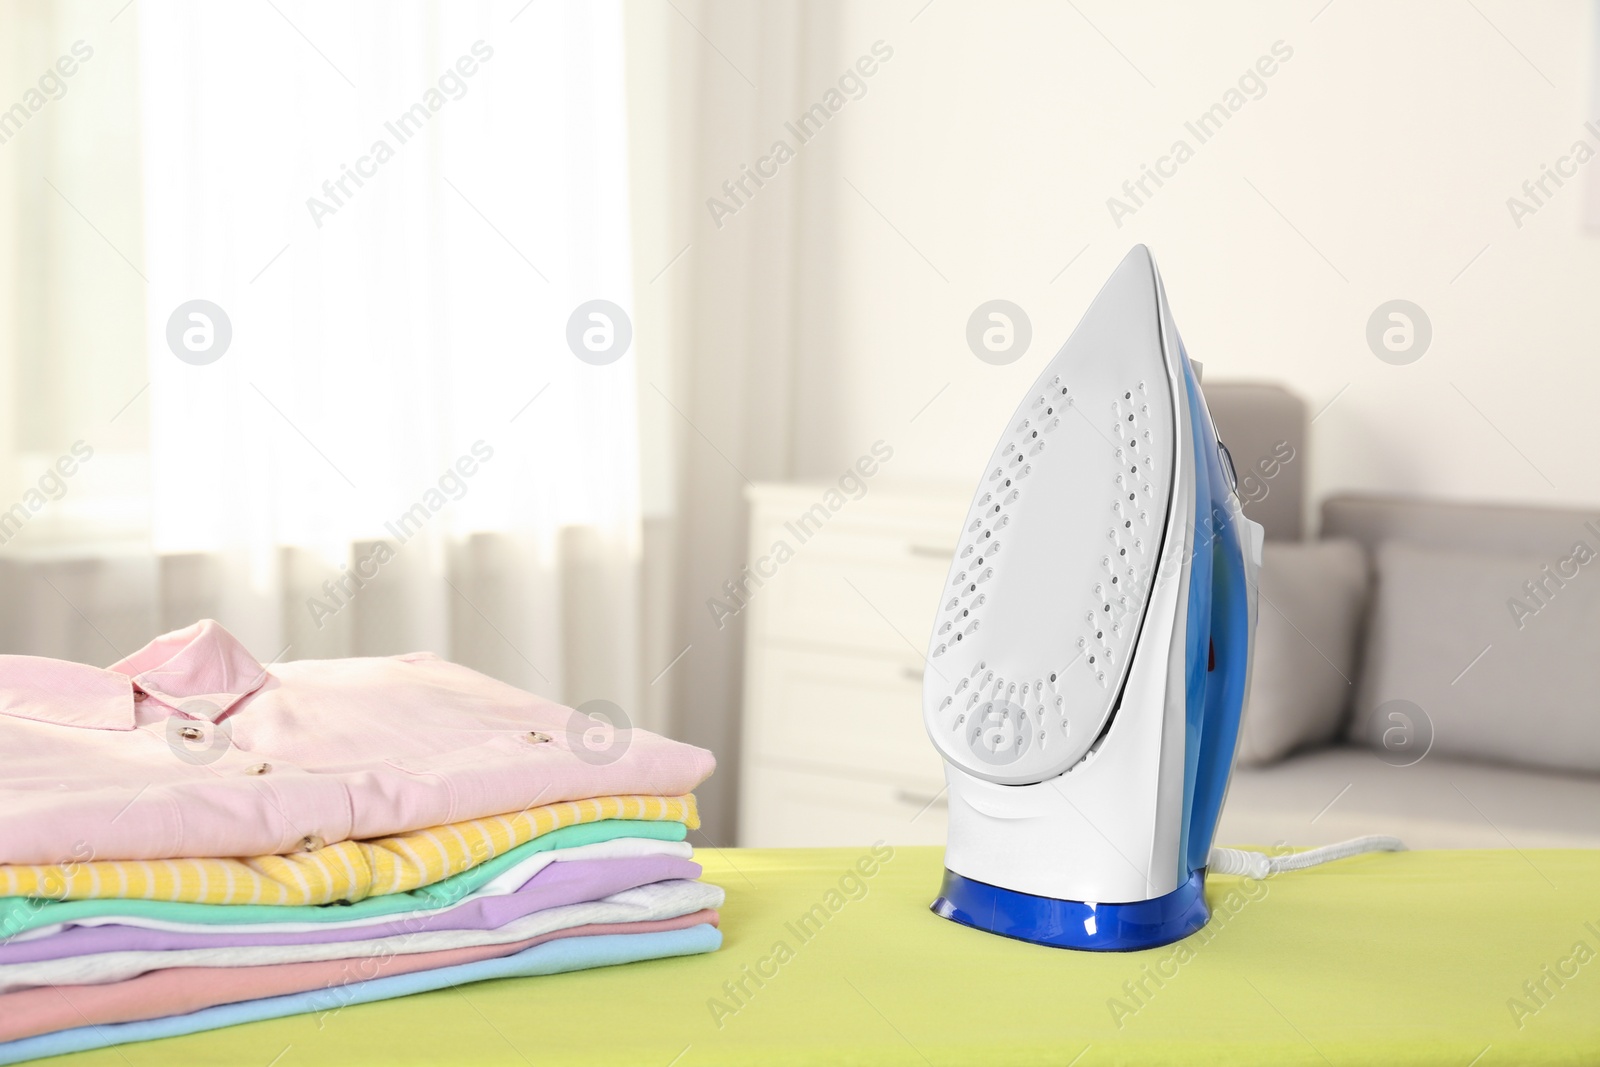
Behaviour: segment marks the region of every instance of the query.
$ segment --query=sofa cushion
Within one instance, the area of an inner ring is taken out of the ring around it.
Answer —
[[[1217,844],[1319,846],[1366,834],[1395,834],[1413,848],[1600,848],[1600,776],[1491,765],[1431,753],[1415,764],[1395,767],[1370,748],[1338,745],[1294,755],[1269,767],[1238,769],[1233,776],[1216,838]],[[1543,885],[1530,870],[1530,885]]]
[[[1577,528],[1565,551],[1554,555],[1440,548],[1393,541],[1377,546],[1374,603],[1349,739],[1377,747],[1412,746],[1414,755],[1426,751],[1490,761],[1600,773],[1600,528]]]
[[[1336,494],[1323,501],[1320,537],[1350,537],[1362,543],[1372,554],[1383,542],[1396,541],[1471,551],[1531,553],[1549,558],[1567,554],[1575,538],[1594,539],[1600,529],[1600,509],[1574,509],[1502,504],[1479,504],[1424,499],[1411,496],[1384,496],[1365,494]]]
[[[1263,526],[1266,541],[1299,542],[1303,535],[1304,483],[1307,467],[1308,417],[1304,400],[1280,386],[1264,383],[1218,381],[1205,384],[1205,402],[1219,437],[1229,451],[1237,473],[1239,494],[1246,516]]]
[[[1309,543],[1265,542],[1258,583],[1259,595],[1253,676],[1239,742],[1239,763],[1257,766],[1278,760],[1297,747],[1328,741],[1339,733],[1350,704],[1368,583],[1368,567],[1363,549],[1351,540],[1333,540]]]

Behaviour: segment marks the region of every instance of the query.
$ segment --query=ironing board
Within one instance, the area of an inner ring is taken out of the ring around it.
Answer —
[[[727,888],[724,948],[717,953],[551,977],[506,980],[352,1008],[322,1021],[304,1015],[57,1059],[51,1065],[240,1064],[287,1067],[363,1064],[600,1064],[693,1067],[709,1064],[1210,1064],[1439,1064],[1451,1067],[1600,1062],[1600,850],[1472,851],[1368,855],[1255,883],[1215,876],[1206,886],[1216,917],[1203,932],[1177,945],[1131,954],[1092,954],[1033,946],[960,927],[926,910],[940,882],[942,849],[902,847],[880,863],[865,849],[699,851],[706,878]]]

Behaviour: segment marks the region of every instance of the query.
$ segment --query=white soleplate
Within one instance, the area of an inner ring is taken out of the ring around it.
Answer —
[[[1095,746],[1120,699],[1168,527],[1179,417],[1172,392],[1177,354],[1165,351],[1155,266],[1146,248],[1138,245],[1121,263],[1060,351],[1052,358],[1011,419],[987,466],[966,519],[935,621],[924,679],[924,721],[944,760],[976,777],[999,784],[1027,784],[1058,776],[1077,764]]]

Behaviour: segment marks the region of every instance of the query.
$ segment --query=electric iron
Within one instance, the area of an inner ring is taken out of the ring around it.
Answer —
[[[968,926],[1032,942],[1079,949],[1128,950],[1167,944],[1200,929],[1209,917],[1203,889],[1215,828],[1227,789],[1250,673],[1263,528],[1243,515],[1231,459],[1219,441],[1201,392],[1199,367],[1184,352],[1151,253],[1139,244],[1124,258],[1067,341],[1023,398],[979,481],[938,610],[924,677],[924,725],[947,766],[949,832],[944,881],[933,911]]]

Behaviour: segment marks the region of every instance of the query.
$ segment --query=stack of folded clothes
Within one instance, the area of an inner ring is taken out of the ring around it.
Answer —
[[[692,790],[714,770],[712,754],[638,729],[618,729],[428,654],[262,665],[217,623],[207,620],[165,636],[108,669],[34,657],[0,656],[0,1063],[362,1003],[494,977],[538,975],[716,950],[722,890],[701,882],[686,834],[698,825]]]

